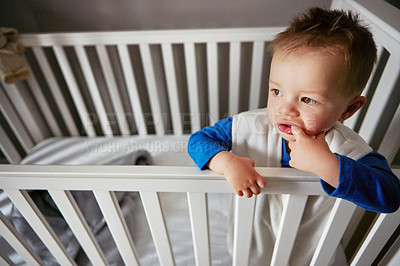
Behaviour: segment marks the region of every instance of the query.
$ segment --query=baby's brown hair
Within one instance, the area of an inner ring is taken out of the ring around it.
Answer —
[[[281,52],[285,54],[289,54],[297,51],[301,48],[315,48],[329,51],[336,54],[340,54],[344,57],[345,65],[345,85],[342,91],[347,95],[360,95],[366,85],[373,68],[377,55],[376,45],[372,34],[366,26],[362,25],[357,15],[349,11],[333,10],[329,10],[315,7],[310,9],[305,13],[293,19],[288,27],[283,32],[279,33],[269,45],[269,52],[273,54],[277,52]]]

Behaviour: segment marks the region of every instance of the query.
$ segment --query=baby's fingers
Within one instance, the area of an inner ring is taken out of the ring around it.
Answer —
[[[253,194],[253,193],[252,189],[248,188],[246,189],[245,189],[242,191],[244,196],[248,198],[251,198]]]
[[[258,176],[260,177],[256,180],[256,183],[252,186],[250,188],[254,195],[259,195],[261,193],[261,189],[265,187],[266,186],[266,182],[264,178],[262,176]]]
[[[250,189],[252,193],[252,194],[257,195],[259,195],[261,191],[261,188],[257,185],[250,187]]]
[[[306,136],[306,135],[302,128],[301,128],[297,126],[293,125],[291,129],[293,134],[294,135],[296,139]]]
[[[248,189],[243,190],[244,195],[249,198],[254,194],[254,195],[258,195],[261,193],[261,189],[265,187],[266,186],[266,182],[264,178],[261,175],[252,186],[251,184]]]
[[[237,193],[236,194],[241,197],[242,196],[245,194],[240,190],[239,190],[235,192]]]
[[[266,187],[267,183],[267,181],[263,178],[265,177],[260,176],[259,177],[256,182],[257,182],[257,185],[261,188],[262,188]]]

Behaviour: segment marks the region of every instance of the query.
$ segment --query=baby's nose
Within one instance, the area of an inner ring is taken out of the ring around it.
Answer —
[[[286,102],[281,104],[279,110],[282,115],[289,116],[295,116],[299,115],[299,112],[295,104],[288,102]]]

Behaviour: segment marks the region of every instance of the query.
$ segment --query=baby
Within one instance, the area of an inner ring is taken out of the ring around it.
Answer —
[[[245,112],[220,121],[193,134],[189,141],[188,148],[189,154],[201,169],[210,169],[218,173],[223,174],[237,195],[249,197],[260,194],[262,188],[267,186],[266,180],[254,170],[254,166],[283,167],[292,167],[315,174],[320,178],[322,187],[328,195],[346,199],[366,209],[378,212],[394,212],[399,208],[400,182],[391,170],[385,158],[372,150],[358,134],[342,124],[365,104],[366,98],[361,95],[371,73],[376,59],[376,47],[372,35],[366,27],[362,26],[355,15],[336,10],[332,11],[319,8],[312,8],[306,13],[294,19],[288,28],[276,36],[269,46],[272,57],[269,81],[269,90],[267,108]],[[309,198],[303,218],[302,224],[307,223],[307,216],[312,222],[312,228],[305,229],[301,224],[298,238],[318,239],[327,208],[332,205],[332,198],[323,196]],[[254,221],[259,225],[276,230],[274,223],[279,223],[280,216],[274,218],[281,210],[282,200],[271,196],[262,195],[263,202],[262,213],[263,217],[271,217],[271,221]],[[293,250],[306,252],[302,259],[291,261],[295,265],[308,264],[311,258],[307,251],[312,245],[296,243]],[[268,261],[271,252],[264,252],[258,258]],[[261,204],[259,198],[257,204]]]

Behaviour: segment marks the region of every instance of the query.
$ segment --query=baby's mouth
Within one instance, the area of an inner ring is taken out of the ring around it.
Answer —
[[[286,124],[278,124],[277,129],[278,127],[278,130],[288,135],[293,135],[292,130],[292,125]]]

